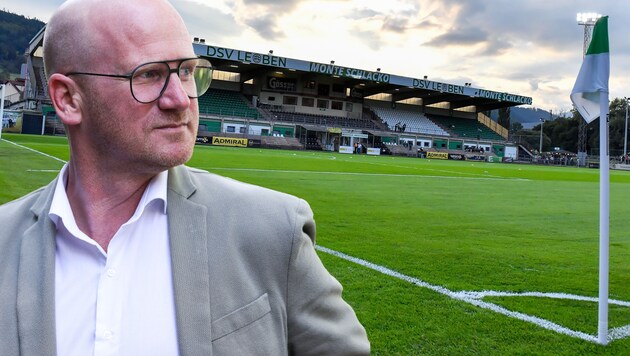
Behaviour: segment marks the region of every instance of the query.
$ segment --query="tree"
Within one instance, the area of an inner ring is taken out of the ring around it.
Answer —
[[[511,108],[509,107],[504,107],[506,108],[502,108],[498,109],[498,116],[497,123],[505,128],[510,128],[510,118]]]
[[[44,23],[36,19],[30,19],[23,16],[0,10],[0,80],[5,79],[9,79],[9,74],[14,73],[19,74],[21,65],[24,61],[23,53],[29,42],[38,31],[43,27]]]
[[[511,134],[517,133],[518,132],[524,129],[523,125],[519,122],[513,122],[515,123],[511,123],[510,128],[509,130]]]

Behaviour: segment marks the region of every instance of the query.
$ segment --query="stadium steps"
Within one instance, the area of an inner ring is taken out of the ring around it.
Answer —
[[[44,129],[44,133],[50,135],[54,135],[65,136],[66,134],[65,128],[63,124],[56,115],[47,115],[44,125],[45,125]]]
[[[534,158],[534,154],[530,151],[524,146],[520,144],[519,145],[519,150],[525,154],[528,159],[530,159]]]
[[[261,147],[266,148],[275,149],[304,150],[304,145],[301,144],[297,138],[291,137],[267,136],[260,136],[261,143]]]
[[[36,94],[37,98],[46,98],[48,89],[47,88],[47,81],[44,68],[39,66],[38,70],[35,70],[35,78],[37,90]]]
[[[385,122],[370,108],[364,105],[363,110],[363,118],[369,120],[375,124],[377,129],[384,131],[388,131],[390,129],[389,128]]]

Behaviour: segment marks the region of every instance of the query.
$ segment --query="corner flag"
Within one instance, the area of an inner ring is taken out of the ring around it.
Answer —
[[[592,39],[589,46],[570,97],[576,108],[588,124],[600,116],[600,96],[601,92],[608,92],[608,88],[610,65],[608,34],[608,16],[603,16],[596,23],[593,30]]]
[[[599,117],[600,137],[600,154],[599,173],[600,177],[599,240],[599,291],[598,314],[598,342],[604,345],[608,344],[608,312],[609,278],[609,206],[610,196],[609,192],[610,184],[608,134],[609,94],[608,86],[610,70],[610,64],[608,34],[608,16],[599,18],[594,27],[592,39],[584,59],[574,87],[570,96],[572,101],[585,120],[589,123]]]

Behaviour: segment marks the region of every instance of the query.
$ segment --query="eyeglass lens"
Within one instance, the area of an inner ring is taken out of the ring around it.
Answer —
[[[147,63],[136,68],[132,74],[131,83],[131,90],[133,95],[139,102],[148,103],[157,100],[162,94],[167,86],[171,70],[168,64],[164,62],[157,62],[155,63]],[[206,92],[210,85],[212,78],[213,69],[209,61],[205,59],[186,59],[179,64],[177,73],[183,89],[190,98],[196,98],[202,95]]]

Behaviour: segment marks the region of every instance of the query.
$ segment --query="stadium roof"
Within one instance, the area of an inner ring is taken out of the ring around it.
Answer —
[[[376,71],[372,71],[336,65],[333,60],[330,64],[325,64],[277,56],[272,53],[264,54],[209,45],[199,42],[197,38],[193,45],[196,54],[211,59],[213,66],[222,71],[239,73],[243,82],[273,70],[285,70],[322,76],[334,77],[339,83],[351,88],[360,88],[363,97],[379,94],[390,94],[394,102],[411,98],[421,98],[424,105],[447,102],[450,109],[455,109],[474,106],[476,112],[484,111],[525,104],[532,104],[532,98],[525,96],[502,92],[498,92],[470,86],[428,80],[426,77],[422,79],[407,77]]]

